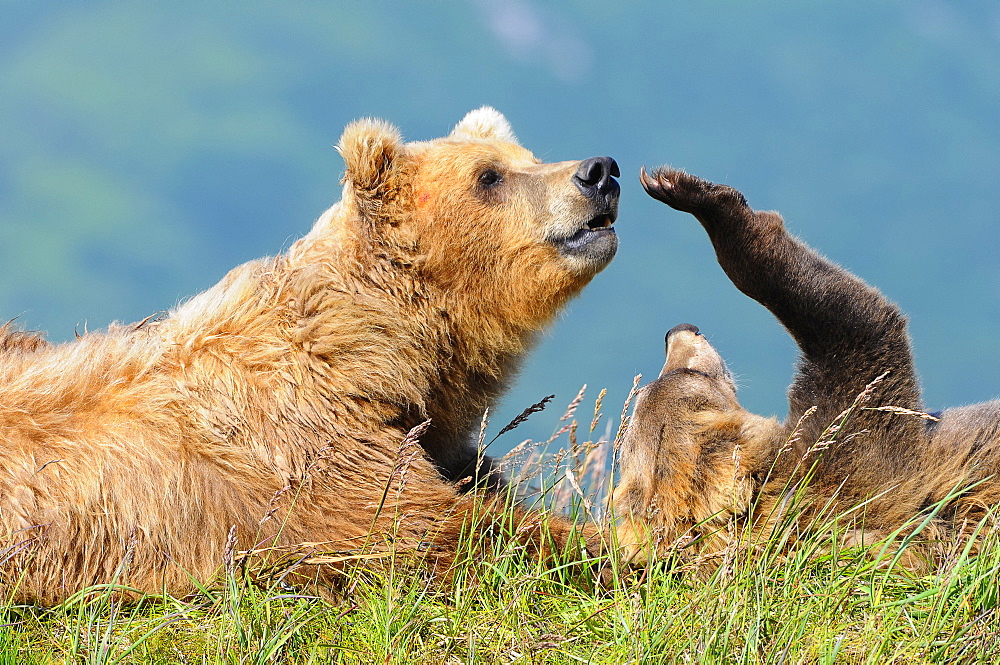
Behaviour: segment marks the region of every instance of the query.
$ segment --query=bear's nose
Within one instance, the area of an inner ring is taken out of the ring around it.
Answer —
[[[602,198],[609,201],[618,198],[620,191],[620,187],[614,177],[620,177],[620,170],[615,160],[610,157],[603,156],[601,157],[593,157],[583,161],[574,175],[573,180],[582,193],[589,198]]]

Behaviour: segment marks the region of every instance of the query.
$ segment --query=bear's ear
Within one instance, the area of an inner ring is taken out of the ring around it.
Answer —
[[[506,118],[498,111],[489,106],[485,106],[468,113],[456,126],[449,137],[459,139],[490,139],[514,143],[518,143],[516,136]]]
[[[374,200],[385,200],[394,198],[404,183],[406,157],[405,145],[398,129],[386,122],[374,119],[362,119],[350,123],[345,129],[337,147],[345,162],[346,167],[344,181],[350,183],[356,194],[363,199]]]

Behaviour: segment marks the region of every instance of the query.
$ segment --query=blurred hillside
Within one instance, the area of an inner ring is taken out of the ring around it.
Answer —
[[[780,209],[795,233],[882,289],[908,312],[929,404],[934,408],[990,398],[1000,393],[1000,226],[1000,6],[993,2],[867,1],[777,3],[707,2],[697,3],[488,0],[450,3],[0,3],[0,319],[13,318],[58,340],[71,338],[74,329],[137,320],[208,287],[239,262],[282,250],[338,197],[342,163],[332,148],[346,122],[361,116],[385,117],[413,140],[442,136],[469,109],[489,103],[507,114],[524,145],[548,161],[611,154],[623,167],[619,258],[575,303],[530,359],[490,431],[545,394],[556,393],[555,406],[498,442],[505,449],[528,437],[545,438],[581,384],[608,388],[607,413],[615,418],[636,372],[650,380],[662,366],[662,333],[681,321],[701,326],[741,378],[743,402],[752,410],[782,415],[795,350],[765,310],[736,292],[715,263],[708,241],[695,221],[645,197],[635,177],[641,165],[672,164],[743,190],[754,207]]]

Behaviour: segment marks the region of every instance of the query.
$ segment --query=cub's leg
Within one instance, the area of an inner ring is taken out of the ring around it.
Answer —
[[[792,335],[802,354],[789,395],[790,407],[785,429],[789,436],[806,410],[817,406],[816,412],[803,423],[797,454],[785,456],[792,462],[821,437],[826,429],[868,389],[866,407],[892,406],[921,410],[921,401],[904,317],[896,306],[865,282],[816,253],[786,231],[780,214],[751,210],[742,194],[729,186],[714,184],[678,170],[663,168],[641,176],[646,192],[676,209],[693,214],[707,231],[721,267],[737,288],[769,309]],[[917,418],[858,408],[817,463],[817,481],[846,500],[861,501],[886,491],[893,496],[872,503],[874,512],[885,517],[887,513],[912,514],[925,498],[920,482],[926,438],[923,422]]]

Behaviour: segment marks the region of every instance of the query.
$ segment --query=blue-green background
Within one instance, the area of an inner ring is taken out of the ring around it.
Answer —
[[[564,406],[584,383],[609,389],[606,410],[615,417],[636,373],[654,377],[662,363],[662,333],[680,321],[700,325],[739,375],[744,403],[759,412],[783,415],[795,349],[769,314],[737,292],[723,276],[697,223],[645,197],[635,177],[641,165],[669,163],[742,189],[755,207],[781,209],[794,232],[883,290],[907,310],[929,405],[934,408],[991,398],[1000,391],[1000,266],[1000,186],[1000,5],[991,1],[692,2],[487,0],[480,2],[0,2],[0,315],[66,340],[78,329],[143,318],[209,286],[239,262],[282,250],[339,196],[340,159],[332,148],[346,122],[361,116],[385,117],[413,140],[442,136],[469,109],[490,103],[507,115],[523,143],[546,161],[612,154],[623,169],[619,257],[576,301],[531,357],[490,430],[546,394],[557,393],[556,405],[496,444],[500,449],[551,433]]]

